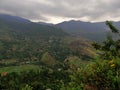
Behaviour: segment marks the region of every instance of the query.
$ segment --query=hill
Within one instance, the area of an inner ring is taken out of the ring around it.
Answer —
[[[49,55],[46,55],[55,59],[55,60],[51,61],[52,63],[56,60],[62,62],[63,61],[68,57],[72,55],[78,56],[82,59],[84,60],[87,59],[91,59],[95,53],[94,52],[93,48],[91,47],[90,42],[88,42],[82,38],[79,39],[71,37],[67,32],[65,32],[61,29],[54,26],[52,26],[45,24],[35,23],[28,20],[20,17],[0,14],[0,55],[1,53],[0,60],[1,66],[4,65],[8,65],[12,62],[13,63],[9,65],[15,65],[29,63],[43,64],[43,63],[47,66],[46,61],[49,61],[49,57],[48,60],[44,59],[42,60],[43,57],[48,51]],[[5,61],[8,60],[7,62]],[[46,56],[45,57],[47,58]]]
[[[69,55],[76,55],[83,59],[90,58],[92,57],[94,53],[91,51],[93,50],[91,46],[87,44],[90,44],[90,42],[88,42],[82,38],[78,40],[76,39],[78,38],[74,38],[67,33],[62,30],[62,29],[51,26],[46,24],[34,23],[26,19],[20,17],[7,15],[0,14],[0,54],[1,66],[4,65],[8,65],[10,64],[5,61],[8,60],[13,63],[11,64],[13,65],[33,62],[35,61],[37,65],[41,59],[45,54],[47,52],[49,52],[50,56],[56,59],[52,61],[52,62],[56,60],[60,61],[64,61]],[[44,63],[48,63],[48,60],[47,62]],[[42,61],[41,62],[43,65]]]
[[[14,16],[6,14],[0,14],[0,19],[9,21],[16,22],[26,23],[30,23],[30,21],[26,19],[16,16]]]
[[[98,22],[94,23],[88,22],[79,21],[71,20],[72,21],[67,21],[57,24],[56,23],[56,27],[62,28],[64,31],[74,36],[80,36],[86,38],[90,40],[98,41],[102,41],[106,38],[106,34],[109,33],[110,33],[110,31],[108,27],[106,26],[104,22]],[[115,26],[119,28],[120,26],[120,22],[112,22],[116,25]]]
[[[63,29],[59,29],[52,26],[50,26],[34,23],[26,19],[20,17],[7,15],[0,14],[0,55],[0,60],[4,60],[3,61],[7,59],[8,60],[14,61],[16,63],[15,61],[20,61],[20,62],[29,60],[39,60],[37,59],[41,57],[43,51],[47,49],[49,46],[49,40],[51,40],[53,38],[64,38],[64,37],[69,35],[63,31],[61,30]]]
[[[36,36],[40,37],[42,36],[46,37],[53,36],[63,36],[68,35],[68,34],[64,32],[60,29],[50,26],[39,24],[31,22],[28,20],[15,16],[6,15],[0,14],[0,30],[1,34],[3,32],[7,32],[5,33],[12,34],[10,33],[15,34],[11,36],[14,37],[12,36],[17,37],[17,36],[22,37],[38,37]]]

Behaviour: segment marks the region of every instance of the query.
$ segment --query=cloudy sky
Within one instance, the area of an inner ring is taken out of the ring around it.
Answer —
[[[108,20],[120,21],[120,0],[0,0],[0,13],[2,13],[9,14],[26,18],[33,21],[41,21],[53,23],[56,23],[64,21],[73,19],[76,20],[87,21],[96,22]]]

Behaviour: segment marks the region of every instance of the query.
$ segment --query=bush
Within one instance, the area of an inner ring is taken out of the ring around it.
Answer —
[[[80,90],[82,90],[82,87],[83,85],[83,90],[116,90],[120,90],[120,84],[119,86],[120,80],[120,60],[119,58],[117,59],[107,61],[109,60],[102,60],[100,59],[93,62],[92,62],[85,67],[82,68],[77,70],[76,71],[73,75],[71,75],[72,80],[71,82],[73,86],[70,88],[74,87],[73,88],[75,87],[75,89],[67,89],[70,90],[78,90],[78,86],[79,88],[81,87],[81,89],[79,89],[79,90]]]
[[[26,83],[25,87],[22,88],[22,90],[32,90],[32,87],[27,84]]]

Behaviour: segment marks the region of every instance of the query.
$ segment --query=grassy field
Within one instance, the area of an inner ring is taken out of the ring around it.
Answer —
[[[38,70],[39,68],[39,66],[35,65],[21,65],[19,66],[12,66],[0,68],[0,73],[3,72],[11,73],[12,72],[20,72],[30,70]]]

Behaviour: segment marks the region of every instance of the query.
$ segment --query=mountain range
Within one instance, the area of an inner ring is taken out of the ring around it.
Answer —
[[[27,20],[27,19],[16,16],[14,16],[6,14],[0,14],[0,19],[3,20],[15,22],[19,22],[23,23],[21,22],[26,23],[30,23],[30,20]]]
[[[18,37],[22,38],[20,37],[25,38],[38,38],[45,37],[56,36],[60,37],[58,36],[62,37],[66,35],[69,35],[61,29],[60,28],[56,28],[52,26],[46,25],[35,23],[23,18],[16,16],[7,15],[3,14],[0,14],[0,38],[20,38]]]
[[[67,21],[54,25],[57,27],[61,28],[66,32],[74,36],[80,36],[86,38],[90,40],[99,41],[101,41],[106,38],[106,34],[111,33],[109,28],[105,25],[105,22],[98,22],[94,23],[88,22],[79,21],[71,20],[72,21]],[[120,22],[113,22],[114,25],[118,28],[120,28]]]
[[[55,26],[57,25],[40,22],[38,23],[32,22],[26,19],[16,16],[7,15],[3,14],[0,14],[0,54],[3,56],[0,56],[0,60],[7,60],[14,59],[18,61],[33,60],[40,60],[43,54],[49,51],[50,55],[54,56],[58,54],[58,55],[62,55],[63,58],[62,52],[63,53],[67,54],[69,51],[71,54],[75,54],[79,56],[83,59],[91,59],[91,57],[95,54],[93,48],[90,43],[90,42],[86,40],[86,42],[83,38],[79,38],[73,37],[68,33],[60,27]],[[53,48],[51,49],[49,48],[53,46]],[[62,56],[58,56],[56,57],[60,57]],[[55,44],[52,44],[53,43]],[[60,48],[61,47],[63,48]]]
[[[23,36],[27,36],[25,35],[32,37],[33,33],[34,34],[37,36],[64,36],[69,34],[69,35],[77,37],[81,37],[85,38],[89,40],[97,41],[101,41],[106,38],[106,34],[111,32],[110,31],[109,29],[105,24],[105,22],[97,22],[93,23],[89,22],[77,21],[73,20],[69,21],[65,21],[57,24],[53,24],[44,22],[35,22],[37,23],[31,22],[31,21],[17,16],[13,16],[5,14],[0,14],[0,29],[4,28],[6,29],[13,30],[11,31],[18,34],[18,37],[20,33]],[[116,27],[119,28],[120,28],[120,22],[113,22]]]
[[[2,52],[0,52],[0,53],[4,53],[5,52],[4,56],[8,55],[9,56],[5,58],[10,58],[9,54],[10,55],[13,56],[14,54],[22,51],[26,56],[26,54],[28,50],[30,55],[32,52],[39,53],[37,52],[44,53],[41,51],[46,51],[49,47],[51,42],[55,39],[58,40],[62,39],[63,41],[63,42],[67,43],[69,48],[70,48],[74,51],[77,51],[82,58],[86,58],[91,57],[95,54],[94,51],[93,47],[91,47],[91,42],[89,41],[101,41],[105,39],[106,37],[106,33],[110,33],[110,31],[108,27],[106,26],[104,22],[90,23],[92,22],[74,21],[76,20],[67,21],[57,24],[52,24],[44,22],[33,22],[29,20],[17,16],[13,16],[4,14],[0,14],[0,47]],[[118,29],[120,26],[120,22],[113,22]],[[21,58],[22,56],[17,55]],[[8,53],[7,51],[8,49]],[[16,52],[13,52],[14,51]]]

